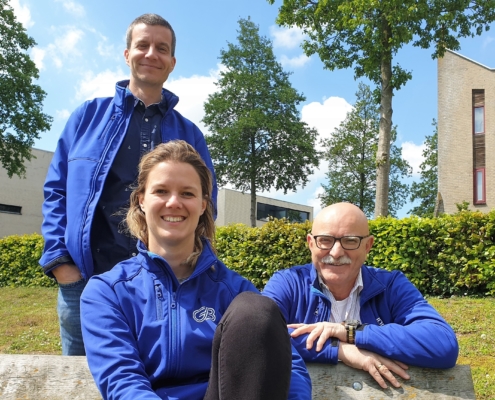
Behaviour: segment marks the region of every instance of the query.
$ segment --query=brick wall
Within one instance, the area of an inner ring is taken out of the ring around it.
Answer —
[[[443,200],[445,213],[453,213],[457,211],[456,203],[469,202],[471,210],[489,211],[495,207],[495,76],[495,70],[482,65],[451,51],[447,51],[444,57],[438,60],[438,188]],[[472,93],[473,89],[485,89],[485,125],[486,165],[485,169],[486,183],[486,205],[473,205],[473,140]]]

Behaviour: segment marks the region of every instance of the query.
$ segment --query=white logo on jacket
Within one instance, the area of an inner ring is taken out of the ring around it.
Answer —
[[[200,323],[205,321],[209,319],[210,320],[215,321],[216,319],[215,310],[212,308],[206,307],[204,306],[199,309],[193,312],[193,316],[194,320]]]

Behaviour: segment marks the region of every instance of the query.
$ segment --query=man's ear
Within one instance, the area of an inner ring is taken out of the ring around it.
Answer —
[[[366,245],[366,253],[368,254],[371,249],[374,242],[374,237],[371,235],[368,239]]]
[[[126,48],[124,51],[124,57],[127,65],[129,65],[128,57],[129,55],[129,50]]]
[[[312,248],[313,242],[311,234],[307,234],[307,242],[310,249]]]

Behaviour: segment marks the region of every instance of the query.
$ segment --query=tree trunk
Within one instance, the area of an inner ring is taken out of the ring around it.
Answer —
[[[392,72],[392,56],[390,51],[384,50],[381,66],[381,90],[380,113],[379,136],[378,146],[376,158],[377,171],[376,184],[376,197],[374,217],[383,216],[388,216],[388,211],[389,178],[390,166],[390,144],[392,121],[392,103],[393,89],[391,84]],[[390,28],[385,20],[383,26],[383,36],[384,48],[386,50],[388,41],[390,37]]]
[[[250,168],[250,175],[251,205],[251,227],[256,227],[256,175],[257,171],[256,170],[256,152],[255,133],[250,136],[250,144],[251,160],[249,168]]]
[[[256,189],[255,178],[251,176],[251,218],[250,216],[251,222],[251,227],[256,227]]]

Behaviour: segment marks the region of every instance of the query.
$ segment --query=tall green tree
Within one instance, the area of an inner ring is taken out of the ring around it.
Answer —
[[[251,225],[256,227],[256,193],[274,188],[286,192],[300,185],[304,186],[313,172],[313,167],[318,166],[318,153],[315,149],[317,132],[301,121],[297,106],[306,98],[291,87],[287,74],[274,57],[271,40],[259,35],[259,28],[249,19],[239,19],[238,44],[228,43],[228,50],[221,50],[220,60],[226,69],[220,73],[220,78],[217,84],[218,91],[210,96],[204,106],[205,112],[204,122],[211,132],[206,138],[220,185],[230,183],[237,189],[251,192]]]
[[[392,60],[404,45],[411,43],[415,46],[427,49],[433,46],[432,58],[442,57],[446,49],[456,50],[460,48],[459,38],[478,36],[495,20],[495,0],[434,0],[428,1],[406,0],[282,0],[277,22],[284,26],[296,26],[302,28],[308,37],[302,45],[306,55],[318,54],[325,67],[330,70],[354,67],[356,78],[365,76],[380,88],[377,92],[381,106],[380,132],[377,153],[377,178],[375,216],[384,215],[388,213],[391,132],[392,128],[392,99],[394,90],[399,90],[413,75]],[[276,0],[266,0],[273,5]]]
[[[374,211],[376,188],[376,151],[378,143],[380,116],[379,110],[369,86],[360,83],[356,95],[357,99],[353,110],[348,113],[344,121],[335,129],[330,138],[323,141],[324,153],[323,157],[329,162],[329,169],[326,175],[328,179],[328,185],[323,184],[324,193],[319,196],[323,207],[337,202],[347,201],[359,206],[368,217],[372,216]],[[389,214],[395,217],[398,210],[406,203],[409,192],[409,186],[401,181],[411,175],[411,168],[407,161],[402,158],[402,149],[394,145],[396,137],[396,130],[394,126],[391,133],[391,162],[389,204]]]
[[[47,94],[38,86],[32,82],[39,77],[37,68],[27,53],[30,48],[36,45],[34,39],[28,36],[22,25],[16,21],[14,13],[7,0],[0,0],[0,138],[0,162],[10,178],[14,175],[23,176],[25,172],[24,162],[32,159],[31,149],[35,139],[39,138],[40,133],[49,129],[51,124],[52,118],[42,112],[42,102]]]
[[[438,190],[438,129],[436,120],[433,120],[434,132],[431,136],[426,136],[425,141],[425,148],[422,153],[424,159],[420,166],[420,181],[411,183],[411,202],[419,200],[420,204],[412,208],[409,213],[424,217],[432,217],[434,214],[435,206]]]

